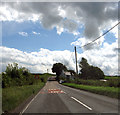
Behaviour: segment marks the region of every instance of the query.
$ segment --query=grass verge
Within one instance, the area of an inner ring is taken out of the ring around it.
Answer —
[[[71,81],[71,83],[74,83],[84,85],[98,86],[111,87],[120,87],[120,79],[110,79],[106,81],[94,80],[89,80],[79,79],[76,81]]]
[[[42,83],[32,85],[20,86],[18,86],[7,88],[2,89],[2,111],[8,111],[12,110],[16,107],[26,99],[33,94],[35,94],[43,87],[45,83],[41,82]]]
[[[119,98],[119,95],[120,91],[119,93],[120,88],[110,87],[96,86],[82,85],[77,84],[73,83],[64,83],[62,84],[70,87],[79,89],[91,92],[98,94],[104,95],[114,98]]]
[[[105,78],[107,80],[112,79],[120,79],[120,76],[116,77],[105,76],[104,80]]]

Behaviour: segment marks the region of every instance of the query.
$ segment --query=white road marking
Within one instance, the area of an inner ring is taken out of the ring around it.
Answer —
[[[19,115],[22,115],[26,110],[29,106],[39,94],[41,91],[39,91],[37,95],[31,100],[25,108],[26,109],[23,109],[22,113],[21,111]]]
[[[84,106],[85,107],[90,110],[91,110],[93,109],[83,103],[81,102],[77,99],[73,97],[70,97],[73,99]]]

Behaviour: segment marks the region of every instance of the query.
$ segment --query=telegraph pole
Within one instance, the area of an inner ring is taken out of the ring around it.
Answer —
[[[77,57],[76,46],[75,47],[75,53],[76,65],[76,72],[78,75],[78,71],[77,62]]]
[[[47,68],[47,72],[48,74],[48,70]]]

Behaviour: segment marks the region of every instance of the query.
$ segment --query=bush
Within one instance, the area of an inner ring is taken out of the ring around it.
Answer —
[[[105,84],[106,86],[115,87],[120,87],[120,79],[112,79],[108,80]]]
[[[35,81],[33,77],[30,73],[29,70],[24,67],[18,68],[18,64],[16,63],[12,63],[14,64],[8,64],[7,68],[6,68],[5,72],[2,73],[2,88],[14,86],[19,86],[28,85],[32,85]]]

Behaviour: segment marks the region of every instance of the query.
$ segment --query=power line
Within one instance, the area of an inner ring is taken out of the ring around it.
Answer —
[[[86,46],[94,42],[99,39],[110,31],[118,25],[120,24],[120,22],[119,22],[111,28],[100,36],[98,37],[94,40],[78,48],[81,48]]]

